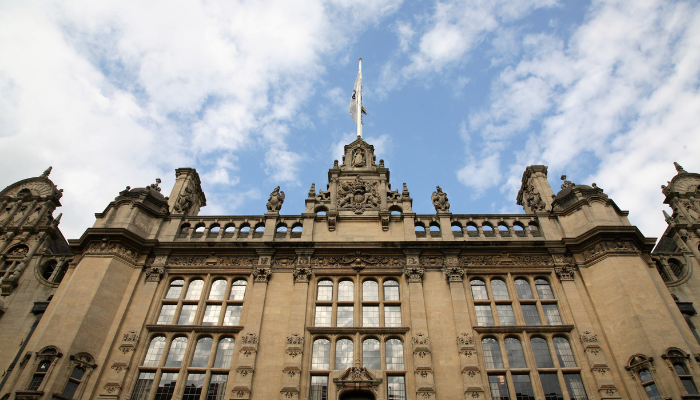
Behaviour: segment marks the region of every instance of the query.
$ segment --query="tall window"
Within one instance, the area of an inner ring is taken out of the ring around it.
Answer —
[[[166,342],[165,336],[155,336],[151,341],[144,361],[143,366],[157,366],[159,365]]]
[[[353,281],[349,280],[344,280],[339,283],[339,287],[338,300],[340,302],[352,302],[354,299],[354,285]]]
[[[538,368],[553,368],[554,366],[548,346],[546,340],[540,337],[533,337],[531,340],[531,347],[535,357],[536,364]]]
[[[381,361],[379,341],[375,339],[365,339],[363,342],[363,365],[369,370],[381,370]]]
[[[363,282],[362,288],[363,290],[362,294],[363,296],[363,301],[370,301],[374,302],[379,300],[378,295],[378,285],[376,281],[371,280],[367,280]]]
[[[329,280],[321,280],[318,284],[317,300],[322,301],[333,301],[333,282]]]
[[[312,353],[312,370],[330,370],[330,342],[326,339],[316,339],[313,344]]]
[[[38,390],[52,363],[50,360],[44,360],[40,361],[29,385],[28,390],[33,391]]]
[[[173,339],[171,343],[165,365],[167,367],[180,367],[183,361],[188,341],[187,337],[181,336]]]
[[[648,396],[650,400],[661,400],[661,396],[650,372],[648,369],[642,369],[639,373],[640,381]]]
[[[207,325],[214,326],[218,325],[233,326],[240,324],[241,311],[247,282],[240,279],[234,280],[231,286],[227,279],[219,278],[213,279],[208,289],[204,292],[207,287],[205,280],[198,278],[184,279],[178,278],[172,280],[163,299],[161,309],[158,317],[157,324],[168,325],[172,324],[183,325]],[[199,309],[205,309],[199,321],[197,317]]]
[[[133,392],[130,400],[145,400],[149,397],[154,379],[155,379],[155,372],[140,372]]]
[[[309,396],[309,400],[328,400],[328,376],[315,375],[311,377],[310,393]]]
[[[673,365],[674,369],[680,380],[686,392],[691,395],[697,395],[698,391],[694,383],[692,376],[689,372],[684,362],[675,362]]]
[[[512,337],[505,338],[505,345],[510,369],[511,368],[527,368],[527,364],[524,355],[522,346],[520,340],[516,338]]]
[[[404,365],[403,342],[399,339],[389,339],[386,343],[386,370],[404,370]]]
[[[341,339],[336,342],[335,353],[336,354],[335,361],[335,370],[344,370],[353,366],[353,342],[348,339]]]
[[[474,300],[488,300],[488,295],[485,283],[483,280],[477,279],[472,279],[470,283],[473,297]]]
[[[510,397],[506,380],[506,376],[501,374],[488,375],[491,394],[492,400],[509,400]]]
[[[483,338],[482,343],[483,353],[487,370],[488,369],[503,369],[503,363],[499,345],[496,339],[492,338]]]
[[[384,301],[400,301],[399,290],[399,286],[398,282],[394,280],[389,279],[384,281]]]
[[[553,340],[554,345],[558,360],[561,367],[569,368],[573,368],[577,367],[577,365],[571,348],[569,343],[567,339],[563,337],[554,337]]]
[[[173,396],[179,373],[162,373],[161,377],[156,391],[155,400],[170,400]]]
[[[389,400],[406,400],[406,395],[405,380],[404,376],[393,376],[389,375],[391,376],[387,376],[387,394]]]

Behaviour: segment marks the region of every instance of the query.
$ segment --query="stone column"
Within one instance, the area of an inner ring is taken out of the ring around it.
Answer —
[[[232,384],[232,399],[250,399],[252,387],[252,383],[260,335],[260,331],[264,308],[268,280],[271,275],[271,263],[274,250],[260,249],[257,250],[259,257],[258,265],[253,270],[254,281],[244,329],[238,336],[236,346],[240,350],[233,364],[237,365]]]
[[[404,270],[409,288],[409,301],[411,313],[411,318],[412,328],[411,333],[412,337],[411,342],[413,357],[416,397],[428,400],[437,398],[435,391],[431,347],[428,335],[427,320],[422,282],[424,272],[424,268],[420,263],[419,255],[420,251],[414,251],[406,250],[407,264]]]
[[[305,340],[305,322],[307,309],[306,304],[308,295],[309,281],[311,277],[310,257],[314,249],[297,249],[297,261],[293,272],[294,286],[293,305],[292,303],[289,325],[289,334],[286,339],[282,383],[280,394],[280,400],[297,399],[302,398],[301,393],[301,383],[302,357]]]

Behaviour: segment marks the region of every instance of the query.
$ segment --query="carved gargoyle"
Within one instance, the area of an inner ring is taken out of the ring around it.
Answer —
[[[435,208],[437,212],[449,212],[450,205],[448,201],[447,195],[442,190],[439,186],[436,186],[437,191],[433,192],[432,197],[432,201]]]
[[[279,212],[284,201],[285,195],[283,191],[280,191],[280,186],[277,186],[270,195],[270,196],[266,205],[268,212]]]

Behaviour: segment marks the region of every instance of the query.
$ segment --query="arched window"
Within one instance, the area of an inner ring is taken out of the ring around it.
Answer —
[[[78,366],[74,367],[67,383],[63,391],[61,397],[69,399],[73,399],[74,396],[81,382],[85,372],[83,368]]]
[[[330,342],[326,339],[318,339],[314,341],[312,351],[312,370],[329,370],[330,350]]]
[[[417,238],[425,238],[426,236],[426,231],[425,226],[421,223],[417,223],[415,226],[415,233]]]
[[[296,224],[292,226],[291,237],[294,238],[300,238],[302,235],[303,230],[303,226],[300,224]]]
[[[478,237],[479,235],[478,229],[476,225],[472,222],[471,222],[467,224],[467,235],[470,237]]]
[[[518,222],[517,222],[513,224],[513,228],[517,237],[522,237],[526,236],[526,233],[522,224]]]
[[[482,224],[482,231],[485,237],[493,237],[495,236],[492,225],[487,222],[486,222]]]
[[[221,228],[220,230],[220,225],[217,223],[213,223],[215,224],[210,225],[208,235],[206,235],[210,238],[216,237],[219,235]]]
[[[509,296],[506,284],[503,280],[499,279],[491,279],[491,286],[494,300],[509,300]]]
[[[515,285],[518,296],[518,299],[523,300],[527,300],[534,299],[532,291],[529,282],[525,279],[519,278],[521,279],[515,279],[514,283]]]
[[[223,235],[224,238],[230,238],[234,236],[235,230],[235,225],[231,224],[229,224],[225,226],[225,227]]]
[[[209,296],[209,300],[223,300],[227,284],[227,281],[223,279],[218,279],[213,282],[210,292]]]
[[[57,267],[57,261],[55,260],[51,260],[44,265],[41,272],[41,276],[46,280],[49,280],[53,274]]]
[[[683,278],[685,275],[685,269],[683,265],[677,259],[671,258],[668,260],[668,264],[671,270],[677,279]]]
[[[373,280],[365,280],[363,283],[363,301],[378,301],[378,283]]]
[[[483,353],[487,370],[488,369],[504,369],[500,348],[496,339],[492,338],[483,338],[482,343]]]
[[[691,395],[697,395],[698,393],[697,389],[694,383],[692,376],[689,372],[684,362],[675,362],[673,365],[674,369],[682,383],[687,393]]]
[[[553,292],[550,285],[548,281],[544,279],[536,279],[535,282],[537,291],[540,299],[544,300],[551,299],[555,299]]]
[[[338,301],[354,301],[354,285],[353,281],[348,280],[344,280],[339,283],[338,296]]]
[[[238,238],[246,238],[249,236],[250,228],[250,227],[246,222],[239,227],[238,236]]]
[[[199,300],[201,295],[204,284],[204,281],[200,279],[195,279],[190,282],[188,288],[185,298],[185,300]]]
[[[524,355],[522,345],[519,339],[511,337],[505,338],[505,345],[510,369],[511,368],[527,368],[527,364]]]
[[[566,338],[562,337],[554,337],[553,342],[556,354],[561,368],[573,368],[577,367],[577,365],[569,342]]]
[[[168,354],[165,365],[167,367],[180,367],[184,358],[185,350],[187,346],[188,339],[185,337],[178,337],[173,339]]]
[[[404,361],[403,344],[400,339],[390,339],[386,341],[386,370],[404,370]]]
[[[470,282],[471,289],[474,300],[488,300],[488,294],[484,280],[476,279],[472,279]]]
[[[53,361],[48,360],[40,361],[30,383],[28,390],[31,391],[37,391],[41,385]]]
[[[213,345],[213,339],[210,337],[203,337],[198,340],[196,345],[195,350],[192,361],[190,366],[194,368],[206,368],[208,365],[211,352]]]
[[[557,304],[541,304],[548,324],[551,325],[562,325],[563,323],[558,308]]]
[[[247,282],[246,280],[239,280],[234,280],[232,287],[229,298],[229,300],[243,300],[245,295],[246,290]]]
[[[639,371],[640,381],[647,394],[650,400],[661,400],[661,396],[650,372],[648,369],[643,369]]]
[[[379,341],[375,339],[365,339],[363,342],[363,365],[369,370],[381,370],[381,361]]]
[[[265,226],[262,224],[260,224],[255,227],[253,238],[259,238],[263,237],[265,229]]]
[[[451,228],[454,236],[457,237],[463,237],[463,230],[461,224],[457,223],[459,222],[454,222],[451,224]]]
[[[179,237],[182,238],[186,238],[188,234],[190,226],[190,224],[188,223],[186,223],[182,225],[179,232]]]
[[[319,281],[318,286],[317,300],[322,301],[333,301],[333,281],[329,280],[324,279],[324,280]]]
[[[343,370],[352,367],[353,363],[353,342],[348,339],[341,339],[336,342],[335,354],[336,352],[335,365],[335,370]]]
[[[213,368],[229,368],[232,360],[235,342],[233,338],[227,337],[229,338],[223,338],[219,340],[214,363]]]
[[[165,299],[179,299],[184,285],[184,280],[180,279],[177,279],[172,281],[165,297]]]
[[[532,223],[529,223],[530,234],[534,237],[539,237],[540,235],[539,227],[538,226],[535,222],[530,222]]]
[[[399,290],[399,285],[397,281],[393,280],[385,280],[383,284],[384,288],[384,301],[400,301]]]
[[[554,366],[548,346],[544,338],[538,337],[532,337],[531,340],[531,344],[532,350],[534,354],[537,368],[554,368]]]
[[[144,360],[143,366],[158,366],[160,362],[166,341],[165,336],[156,336],[151,340],[146,356]]]

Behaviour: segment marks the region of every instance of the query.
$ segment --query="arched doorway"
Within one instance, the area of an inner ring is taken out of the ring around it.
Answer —
[[[375,400],[374,395],[368,391],[354,390],[345,392],[340,395],[339,400]]]

